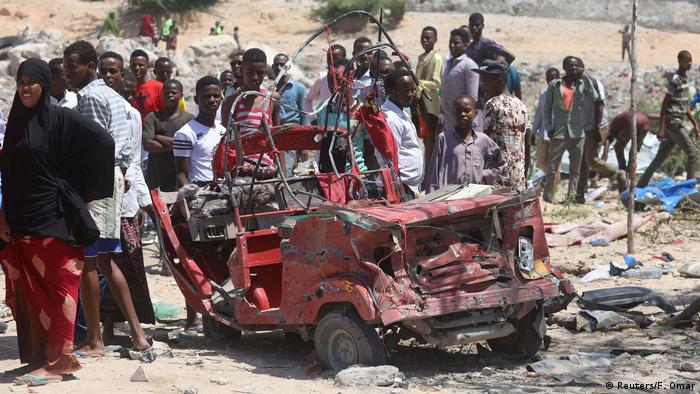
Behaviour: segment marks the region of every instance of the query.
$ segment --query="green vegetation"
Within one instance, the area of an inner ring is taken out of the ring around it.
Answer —
[[[135,8],[148,9],[164,11],[177,11],[201,8],[216,4],[219,0],[128,0],[129,7]]]
[[[320,6],[312,11],[312,16],[327,22],[347,12],[355,10],[363,10],[378,15],[381,8],[384,10],[385,22],[390,25],[397,25],[401,20],[405,14],[406,0],[316,0]]]

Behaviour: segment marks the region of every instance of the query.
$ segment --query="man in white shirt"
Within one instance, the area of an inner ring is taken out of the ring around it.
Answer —
[[[181,186],[190,183],[210,183],[213,179],[212,158],[217,145],[226,129],[216,121],[216,115],[222,100],[220,82],[214,77],[206,76],[197,81],[195,102],[198,106],[198,114],[196,118],[189,122],[174,134],[173,151],[175,156],[178,179]]]
[[[181,187],[189,183],[195,183],[201,186],[211,183],[214,179],[212,164],[213,154],[222,136],[227,129],[217,122],[216,116],[223,98],[219,79],[209,76],[205,76],[197,81],[194,100],[198,107],[198,113],[196,118],[190,121],[174,134],[173,141],[173,151],[175,158],[178,181]],[[186,304],[187,316],[185,328],[197,327],[202,324],[194,310]]]
[[[327,79],[327,73],[324,72],[323,76],[316,79],[308,91],[303,104],[304,111],[307,113],[313,113],[316,107],[314,102],[322,103],[326,101],[331,97],[331,93]],[[332,59],[335,65],[339,59],[346,59],[346,49],[341,45],[337,44],[333,44],[329,53],[327,53],[327,68],[330,68]],[[308,116],[308,121],[311,122],[317,118],[313,115]]]
[[[415,96],[416,86],[411,73],[404,69],[399,69],[388,75],[385,81],[385,87],[389,97],[382,106],[382,111],[395,139],[398,149],[399,177],[409,195],[409,199],[417,196],[419,192],[424,173],[424,161],[422,149],[419,144],[416,130],[410,116],[403,109],[410,106]]]
[[[62,58],[54,58],[49,63],[52,78],[51,83],[50,100],[53,105],[73,109],[77,107],[78,102],[77,95],[68,89],[68,82],[66,77]]]

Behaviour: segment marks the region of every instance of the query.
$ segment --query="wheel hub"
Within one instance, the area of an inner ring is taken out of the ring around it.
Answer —
[[[335,368],[339,368],[337,367],[343,368],[350,365],[358,363],[358,348],[354,339],[350,333],[345,330],[337,329],[330,335],[329,359]]]

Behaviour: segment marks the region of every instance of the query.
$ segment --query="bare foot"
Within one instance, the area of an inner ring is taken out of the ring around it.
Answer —
[[[84,357],[100,357],[106,355],[106,349],[103,343],[96,344],[92,344],[88,343],[83,346],[76,349],[74,353],[79,356]]]
[[[145,336],[140,336],[142,337],[134,337],[132,338],[133,346],[135,349],[140,350],[144,350],[148,349],[151,345],[148,342]]]

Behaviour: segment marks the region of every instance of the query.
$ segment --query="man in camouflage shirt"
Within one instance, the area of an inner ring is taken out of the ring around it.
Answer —
[[[484,108],[484,131],[500,148],[505,164],[499,178],[494,184],[504,187],[511,187],[519,191],[527,188],[526,174],[529,166],[529,135],[531,131],[531,121],[529,112],[526,106],[517,98],[508,94],[506,88],[508,69],[508,64],[500,60],[484,60],[480,68],[471,70],[480,75],[480,84],[488,99]]]
[[[661,143],[655,157],[638,182],[639,187],[645,187],[657,169],[663,164],[676,144],[687,156],[686,170],[688,179],[694,179],[698,157],[698,150],[687,129],[683,124],[684,117],[688,118],[693,125],[697,140],[700,139],[700,129],[689,107],[689,96],[687,72],[692,67],[692,57],[690,52],[683,50],[677,56],[679,67],[668,85],[668,90],[662,103],[659,122],[659,129],[657,135]]]

